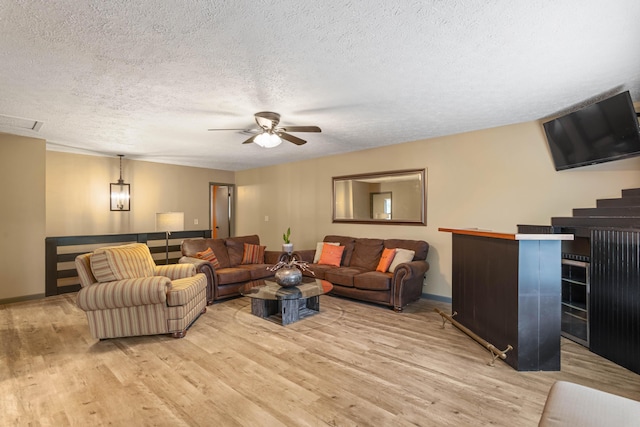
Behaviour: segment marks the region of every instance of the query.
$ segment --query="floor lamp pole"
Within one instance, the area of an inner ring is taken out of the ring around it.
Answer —
[[[169,263],[169,247],[168,240],[169,242],[169,237],[171,233],[170,231],[166,231],[166,258],[165,265],[168,265]]]

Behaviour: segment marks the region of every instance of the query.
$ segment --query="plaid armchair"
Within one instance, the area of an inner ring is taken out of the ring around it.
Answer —
[[[207,280],[204,274],[196,272],[192,264],[179,264],[156,266],[147,245],[139,243],[126,245],[101,248],[89,253],[76,256],[75,263],[82,287],[77,296],[77,305],[86,313],[92,337],[100,339],[130,336],[161,334],[171,334],[176,338],[182,338],[186,333],[187,329],[206,309],[206,294]]]

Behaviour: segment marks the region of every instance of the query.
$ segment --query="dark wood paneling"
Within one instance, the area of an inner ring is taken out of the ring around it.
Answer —
[[[75,236],[47,237],[45,241],[45,297],[80,290],[79,279],[74,283],[68,283],[70,279],[77,278],[77,272],[74,268],[62,267],[61,264],[73,262],[76,256],[86,252],[78,249],[74,250],[74,246],[79,248],[88,245],[113,245],[137,242],[151,244],[150,249],[151,254],[164,254],[166,250],[166,232],[153,232],[149,233],[101,235]],[[192,238],[211,238],[211,230],[198,230],[194,231],[171,232],[170,240]],[[170,244],[169,249],[170,255],[169,264],[175,263],[180,259],[172,254],[181,250],[180,245]],[[67,279],[64,285],[59,285],[59,279]],[[165,263],[165,258],[157,259],[160,264]],[[62,247],[66,248],[63,253],[59,253]]]
[[[590,312],[590,350],[637,373],[640,373],[640,230],[593,229],[591,243],[592,256]]]

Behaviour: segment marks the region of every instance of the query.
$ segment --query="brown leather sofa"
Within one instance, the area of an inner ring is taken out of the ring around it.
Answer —
[[[281,251],[269,251],[265,250],[264,263],[256,264],[241,264],[243,257],[244,243],[256,245],[260,245],[259,236],[255,235],[234,237],[222,239],[185,239],[181,244],[182,256],[178,262],[182,264],[187,263],[196,265],[196,271],[206,274],[207,280],[207,303],[212,304],[216,301],[240,295],[240,288],[249,281],[271,277],[274,273],[267,268],[277,263],[282,253]],[[211,248],[220,264],[220,268],[215,268],[211,262],[198,258],[196,253],[205,251],[207,248]]]
[[[313,263],[316,250],[303,250],[294,252],[300,260],[308,262],[309,270],[314,272],[316,278],[327,280],[333,284],[332,294],[385,305],[392,307],[396,311],[401,311],[408,304],[419,299],[422,293],[424,275],[429,268],[429,264],[426,260],[429,248],[429,243],[419,240],[356,238],[345,236],[327,235],[322,242],[333,242],[345,247],[339,267],[330,265]],[[401,248],[414,251],[415,253],[412,261],[400,264],[395,268],[394,272],[383,272],[375,271],[385,248]],[[310,276],[311,272],[306,271],[305,275]]]

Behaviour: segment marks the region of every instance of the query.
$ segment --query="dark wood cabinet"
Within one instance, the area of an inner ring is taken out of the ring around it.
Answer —
[[[569,235],[543,236],[523,235],[450,229],[439,229],[452,233],[453,264],[452,269],[452,309],[456,314],[453,319],[502,351],[509,346],[513,348],[508,352],[505,362],[518,371],[560,371],[561,295],[560,289],[561,267],[561,240],[574,237]]]

